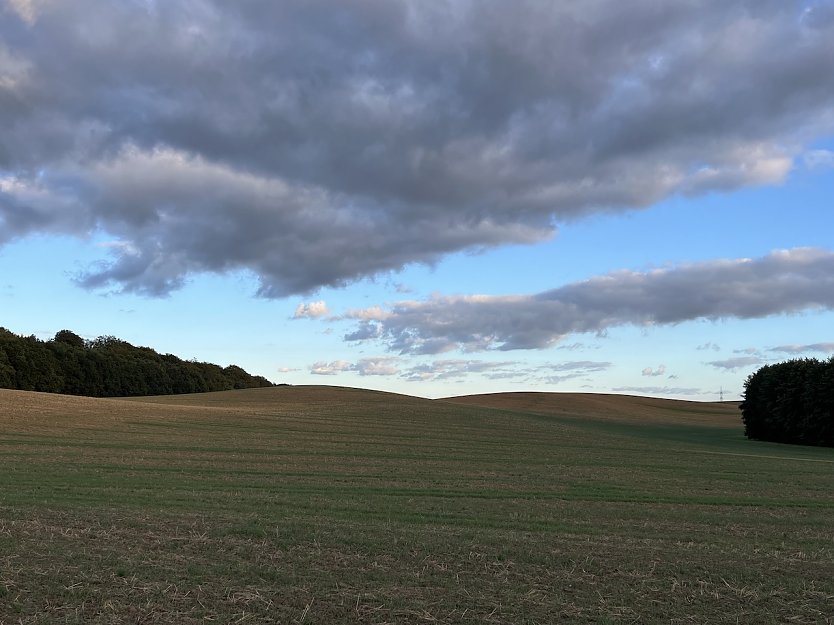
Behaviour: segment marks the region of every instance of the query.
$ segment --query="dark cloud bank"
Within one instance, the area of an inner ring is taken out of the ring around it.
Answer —
[[[712,261],[642,272],[619,271],[533,295],[511,296],[436,296],[428,300],[399,302],[386,309],[378,307],[350,312],[345,317],[357,320],[358,327],[344,338],[349,341],[379,340],[394,352],[418,354],[437,353],[458,349],[469,352],[490,349],[533,349],[549,347],[567,335],[575,333],[601,333],[612,327],[627,325],[645,326],[674,324],[699,319],[747,319],[812,310],[834,310],[834,251],[807,248],[773,252],[763,258]],[[761,360],[757,355],[710,363],[718,367],[735,368]],[[817,344],[804,349],[827,349],[831,344]],[[791,346],[778,348],[788,352]]]
[[[431,262],[452,251],[542,240],[560,223],[596,212],[642,208],[673,194],[694,194],[780,181],[811,141],[834,128],[834,18],[824,5],[779,0],[663,2],[652,0],[582,2],[502,1],[308,0],[225,2],[206,0],[60,1],[0,0],[0,243],[44,232],[113,238],[112,258],[79,278],[84,285],[164,296],[195,272],[251,271],[261,279],[260,295],[273,298],[338,285],[415,262]],[[495,340],[506,347],[538,345],[554,332],[543,328],[541,335],[502,331]],[[575,297],[591,297],[578,285],[568,291]]]

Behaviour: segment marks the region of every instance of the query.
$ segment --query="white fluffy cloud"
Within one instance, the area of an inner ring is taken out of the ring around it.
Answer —
[[[666,372],[666,367],[663,363],[655,369],[651,367],[647,367],[642,370],[642,375],[650,377],[656,377],[664,375]]]
[[[638,210],[675,194],[698,194],[781,181],[799,158],[816,167],[829,157],[807,147],[834,130],[834,22],[823,6],[768,0],[666,2],[602,0],[596,2],[351,0],[104,2],[92,0],[5,0],[0,18],[0,243],[40,234],[104,235],[122,243],[109,249],[109,261],[88,268],[78,279],[83,286],[165,296],[194,273],[246,271],[258,276],[263,298],[306,293],[464,250],[542,241],[561,223],[605,211]]]
[[[336,360],[338,361],[326,362],[322,361],[314,363],[310,368],[310,373],[314,375],[321,375],[332,376],[342,372],[351,371],[353,366],[350,362],[342,360]]]
[[[321,300],[308,303],[299,303],[293,315],[293,319],[302,319],[306,318],[311,319],[321,318],[329,314],[329,310],[325,301]]]

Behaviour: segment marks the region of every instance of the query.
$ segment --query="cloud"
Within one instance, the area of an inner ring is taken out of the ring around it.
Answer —
[[[402,377],[409,381],[452,380],[459,380],[476,373],[489,380],[513,380],[553,384],[607,370],[612,366],[610,362],[582,361],[575,361],[547,364],[534,367],[524,366],[519,361],[495,361],[452,359],[442,359],[413,366],[403,372]]]
[[[324,362],[322,361],[314,363],[310,368],[310,373],[314,375],[323,375],[332,376],[342,372],[351,371],[353,366],[350,362],[341,360],[330,362]]]
[[[351,369],[356,372],[361,376],[390,376],[399,374],[400,370],[397,364],[399,359],[388,357],[378,357],[374,358],[367,358],[359,360]]]
[[[344,316],[359,320],[356,331],[345,336],[346,340],[380,340],[393,352],[420,354],[438,353],[457,349],[468,351],[491,349],[539,349],[551,346],[567,335],[578,333],[599,333],[613,327],[628,325],[644,326],[669,325],[700,319],[750,319],[817,309],[834,309],[834,252],[820,249],[798,248],[774,252],[761,258],[711,261],[641,272],[618,271],[533,295],[509,296],[465,295],[449,296],[436,295],[426,300],[399,301],[386,309],[375,308],[373,316],[354,310]]]
[[[583,361],[573,361],[543,366],[538,368],[538,381],[550,384],[558,384],[565,381],[578,378],[586,377],[590,374],[608,370],[613,364],[609,362]]]
[[[586,344],[579,342],[575,342],[570,344],[560,345],[557,349],[561,350],[572,351],[576,351],[586,349],[599,349],[601,346],[587,346]]]
[[[314,319],[329,315],[329,310],[325,301],[321,300],[308,303],[299,303],[292,318],[295,319]]]
[[[728,359],[708,362],[707,364],[719,369],[730,370],[734,371],[735,370],[764,364],[764,359],[759,356],[741,356]]]
[[[834,353],[834,342],[829,342],[825,343],[818,343],[802,345],[792,344],[794,345],[784,345],[771,348],[767,351],[776,352],[791,354],[800,354],[813,352],[828,353]]]
[[[656,369],[652,369],[651,367],[647,367],[642,370],[642,375],[644,376],[655,377],[664,375],[666,371],[666,365],[662,364]]]
[[[297,0],[124,2],[5,0],[0,30],[0,244],[35,235],[103,236],[122,243],[77,278],[82,287],[164,296],[198,273],[251,272],[260,279],[259,296],[273,298],[339,286],[415,263],[432,263],[450,253],[546,240],[560,224],[602,212],[638,210],[674,195],[692,195],[781,182],[800,157],[816,163],[828,157],[806,148],[834,130],[834,68],[830,51],[834,22],[826,11],[776,1],[659,3],[651,0],[552,3],[529,0],[431,3],[406,0]]]
[[[37,16],[37,4],[40,4],[35,0],[6,0],[6,4],[9,9],[30,26],[34,23]]]
[[[634,393],[642,395],[659,395],[664,396],[677,395],[692,396],[706,394],[703,390],[699,388],[686,387],[650,386],[624,386],[611,389],[613,392],[622,393]]]
[[[805,166],[811,169],[829,169],[834,168],[834,151],[821,149],[811,150],[802,155]]]
[[[300,369],[296,368],[281,367],[277,369],[277,372],[282,373],[287,373],[300,371]]]
[[[711,342],[706,343],[698,346],[696,349],[700,351],[710,350],[715,351],[720,351],[720,346],[716,344]]]
[[[420,382],[434,380],[451,380],[462,379],[471,374],[483,374],[489,379],[508,379],[528,376],[528,371],[514,369],[518,363],[513,361],[495,362],[476,360],[463,360],[450,359],[446,360],[439,360],[414,366],[404,371],[402,377],[408,381]]]
[[[561,363],[548,365],[539,368],[543,370],[560,371],[580,371],[584,373],[601,371],[606,370],[611,367],[611,362],[585,361],[570,361]]]
[[[366,358],[353,363],[343,360],[339,360],[331,362],[317,362],[310,366],[310,373],[314,375],[335,375],[345,372],[353,372],[363,376],[388,376],[397,375],[400,371],[397,365],[398,359],[391,357],[378,357],[374,358]]]

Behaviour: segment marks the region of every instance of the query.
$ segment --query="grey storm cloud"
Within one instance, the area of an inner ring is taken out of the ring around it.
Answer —
[[[244,271],[259,276],[261,297],[279,297],[347,283],[417,262],[432,263],[450,252],[545,240],[559,224],[602,211],[640,209],[675,194],[697,194],[782,181],[795,162],[824,163],[828,155],[809,147],[834,129],[834,21],[823,3],[745,0],[547,2],[484,0],[287,0],[283,1],[157,0],[0,0],[0,243],[48,233],[110,239],[109,256],[77,277],[81,285],[162,296],[181,286],[190,274]]]
[[[670,325],[698,319],[750,319],[817,309],[834,310],[834,252],[822,249],[796,248],[774,252],[761,258],[709,261],[641,272],[618,271],[533,295],[503,296],[470,295],[466,296],[436,296],[426,300],[397,302],[387,309],[378,307],[348,312],[343,318],[357,320],[358,328],[346,336],[345,340],[379,340],[394,352],[422,354],[455,350],[472,351],[487,349],[535,349],[549,347],[567,335],[577,333],[601,333],[612,327],[627,325],[643,326]]]

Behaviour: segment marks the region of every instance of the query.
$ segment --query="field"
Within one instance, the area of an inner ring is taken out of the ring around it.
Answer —
[[[834,623],[834,450],[749,442],[743,436],[737,406],[604,396],[519,394],[435,400],[329,387],[283,387],[198,395],[118,400],[100,400],[0,390],[0,624],[65,623],[376,623]]]

